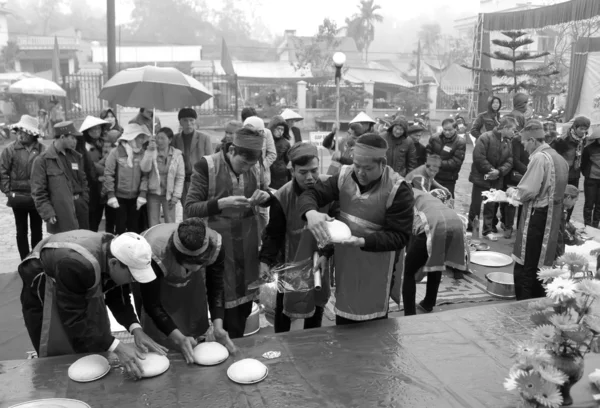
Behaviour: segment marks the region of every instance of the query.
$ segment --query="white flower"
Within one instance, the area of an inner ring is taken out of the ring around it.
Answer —
[[[543,281],[543,283],[545,283],[555,278],[561,277],[565,277],[569,276],[569,272],[561,269],[555,268],[543,268],[537,273],[538,277],[537,279]]]
[[[549,318],[552,324],[559,329],[563,331],[576,331],[579,329],[579,325],[577,323],[577,319],[570,315],[565,313],[563,314],[557,314],[553,315]]]
[[[537,327],[533,332],[533,340],[542,344],[551,343],[555,339],[557,334],[556,329],[554,326],[547,324]]]
[[[541,387],[537,392],[533,393],[536,400],[545,407],[552,408],[559,408],[562,404],[563,398],[559,391],[558,387],[554,384],[546,382]]]
[[[549,297],[557,301],[561,301],[569,299],[575,297],[576,284],[572,280],[558,277],[551,282],[546,286],[547,297]]]
[[[554,384],[561,385],[566,382],[568,378],[566,374],[552,365],[546,365],[544,366],[539,366],[538,370],[540,374],[543,379]]]
[[[582,279],[577,285],[577,291],[595,298],[600,298],[600,281],[592,279]]]

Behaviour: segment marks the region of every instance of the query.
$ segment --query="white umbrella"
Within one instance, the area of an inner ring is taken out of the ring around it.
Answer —
[[[66,97],[66,91],[54,82],[41,78],[34,77],[30,78],[26,78],[18,81],[8,87],[8,92],[14,94],[22,94],[46,96]]]
[[[192,77],[184,74],[175,68],[169,67],[146,66],[139,68],[134,68],[121,71],[112,77],[103,87],[98,97],[121,106],[167,110],[176,109],[191,106],[198,106],[202,104],[213,96],[201,83]]]

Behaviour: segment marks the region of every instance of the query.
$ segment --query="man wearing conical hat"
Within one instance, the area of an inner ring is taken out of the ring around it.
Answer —
[[[23,115],[18,123],[11,126],[17,133],[17,140],[6,147],[0,156],[0,190],[8,197],[7,206],[12,208],[15,219],[17,246],[22,261],[30,251],[28,240],[28,222],[30,226],[31,240],[31,250],[42,238],[42,220],[36,209],[31,193],[31,186],[30,182],[31,170],[34,160],[45,150],[45,146],[38,141],[39,133],[37,120],[30,115]]]
[[[252,127],[245,127],[236,131],[232,143],[228,144],[222,151],[202,158],[195,164],[184,209],[185,217],[197,217],[204,218],[208,226],[220,234],[225,252],[225,308],[223,326],[232,339],[244,336],[246,320],[251,313],[253,300],[259,296],[257,290],[249,290],[247,285],[259,279],[259,206],[266,207],[271,197],[264,179],[264,175],[257,164],[262,152],[264,136]]]

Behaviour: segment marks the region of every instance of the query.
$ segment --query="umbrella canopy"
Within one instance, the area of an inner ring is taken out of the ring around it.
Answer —
[[[27,78],[17,81],[8,88],[8,93],[19,94],[23,94],[47,96],[66,97],[66,91],[54,82],[41,78],[33,77],[31,78]]]
[[[167,110],[176,109],[188,106],[199,106],[213,96],[200,82],[172,67],[166,67],[144,66],[146,67],[128,69],[121,71],[115,75],[105,84],[100,93],[99,98],[123,106],[145,108],[153,108],[161,110]]]

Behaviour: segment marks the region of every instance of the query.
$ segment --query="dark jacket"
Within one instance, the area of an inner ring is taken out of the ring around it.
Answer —
[[[424,165],[426,162],[427,152],[427,148],[422,144],[418,141],[413,140],[416,152],[417,162],[417,167]]]
[[[72,183],[65,172],[64,166],[53,143],[34,162],[31,177],[32,196],[37,210],[42,219],[46,221],[55,216],[57,220],[55,224],[47,223],[47,231],[52,234],[75,229],[80,229],[75,209],[73,188]],[[86,176],[84,172],[83,156],[75,151],[70,151],[78,160],[78,169],[74,171],[83,190],[83,200],[89,203],[89,193]]]
[[[515,136],[512,140],[513,164],[513,170],[521,174],[521,176],[525,174],[527,167],[529,163],[529,155],[525,149],[523,145],[521,140],[521,136]]]
[[[596,139],[589,144],[583,149],[581,167],[581,173],[585,178],[600,179],[600,139]]]
[[[455,133],[452,137],[448,138],[442,135],[435,135],[431,137],[427,149],[427,154],[436,154],[440,156],[442,160],[439,172],[436,176],[436,180],[447,181],[454,181],[458,179],[461,167],[465,157],[466,143],[464,138]]]
[[[415,145],[412,139],[408,135],[408,124],[402,120],[396,120],[388,129],[384,137],[388,145],[388,148],[386,156],[388,165],[403,177],[417,167],[417,153]],[[404,129],[404,135],[398,138],[393,136],[393,128],[396,126],[402,126]]]
[[[210,136],[197,130],[195,130],[191,140],[189,157],[186,157],[185,143],[182,132],[175,134],[172,142],[172,146],[178,149],[183,153],[184,157],[185,170],[186,182],[190,179],[194,166],[202,157],[213,154],[213,149],[212,140]]]
[[[303,141],[302,139],[301,132],[299,128],[295,126],[292,126],[289,130],[288,135],[291,136],[290,133],[293,134],[294,141],[295,143],[299,143]]]
[[[479,187],[486,189],[494,188],[498,189],[502,188],[504,177],[511,171],[513,162],[512,153],[512,142],[506,139],[502,139],[500,132],[494,131],[483,133],[477,140],[473,153],[473,161],[469,181]],[[500,174],[498,180],[486,180],[484,176],[494,169],[499,170]]]
[[[492,97],[488,103],[488,110],[485,112],[479,114],[473,123],[471,129],[470,134],[477,139],[483,132],[491,131],[499,124],[500,116],[499,112],[502,106],[502,102],[500,98],[496,97]],[[492,110],[492,105],[495,100],[499,101],[500,105],[497,111]]]
[[[527,110],[527,106],[529,99],[528,95],[520,93],[517,93],[513,99],[513,111],[507,115],[514,118],[517,123],[516,131],[520,131],[524,128],[526,120],[524,115]]]
[[[269,123],[269,128],[274,135],[275,128],[282,125],[284,128],[283,136],[279,138],[274,138],[275,146],[277,154],[277,158],[270,167],[271,180],[270,187],[274,189],[278,189],[288,182],[290,179],[290,173],[287,167],[289,160],[287,156],[287,152],[291,146],[289,139],[288,126],[284,119],[280,116],[274,116]]]
[[[578,140],[571,135],[569,130],[567,134],[558,138],[552,142],[551,147],[555,149],[567,162],[569,166],[569,173],[568,178],[570,182],[579,179],[581,170],[581,165],[582,157],[578,156],[578,149],[581,155],[583,154],[583,148],[584,140]],[[570,185],[574,183],[569,182]]]
[[[45,146],[38,142],[34,143],[29,150],[18,141],[15,141],[5,148],[0,156],[0,190],[6,194],[13,192],[24,193],[30,196],[31,190],[30,180],[33,163],[38,156],[45,151]]]

